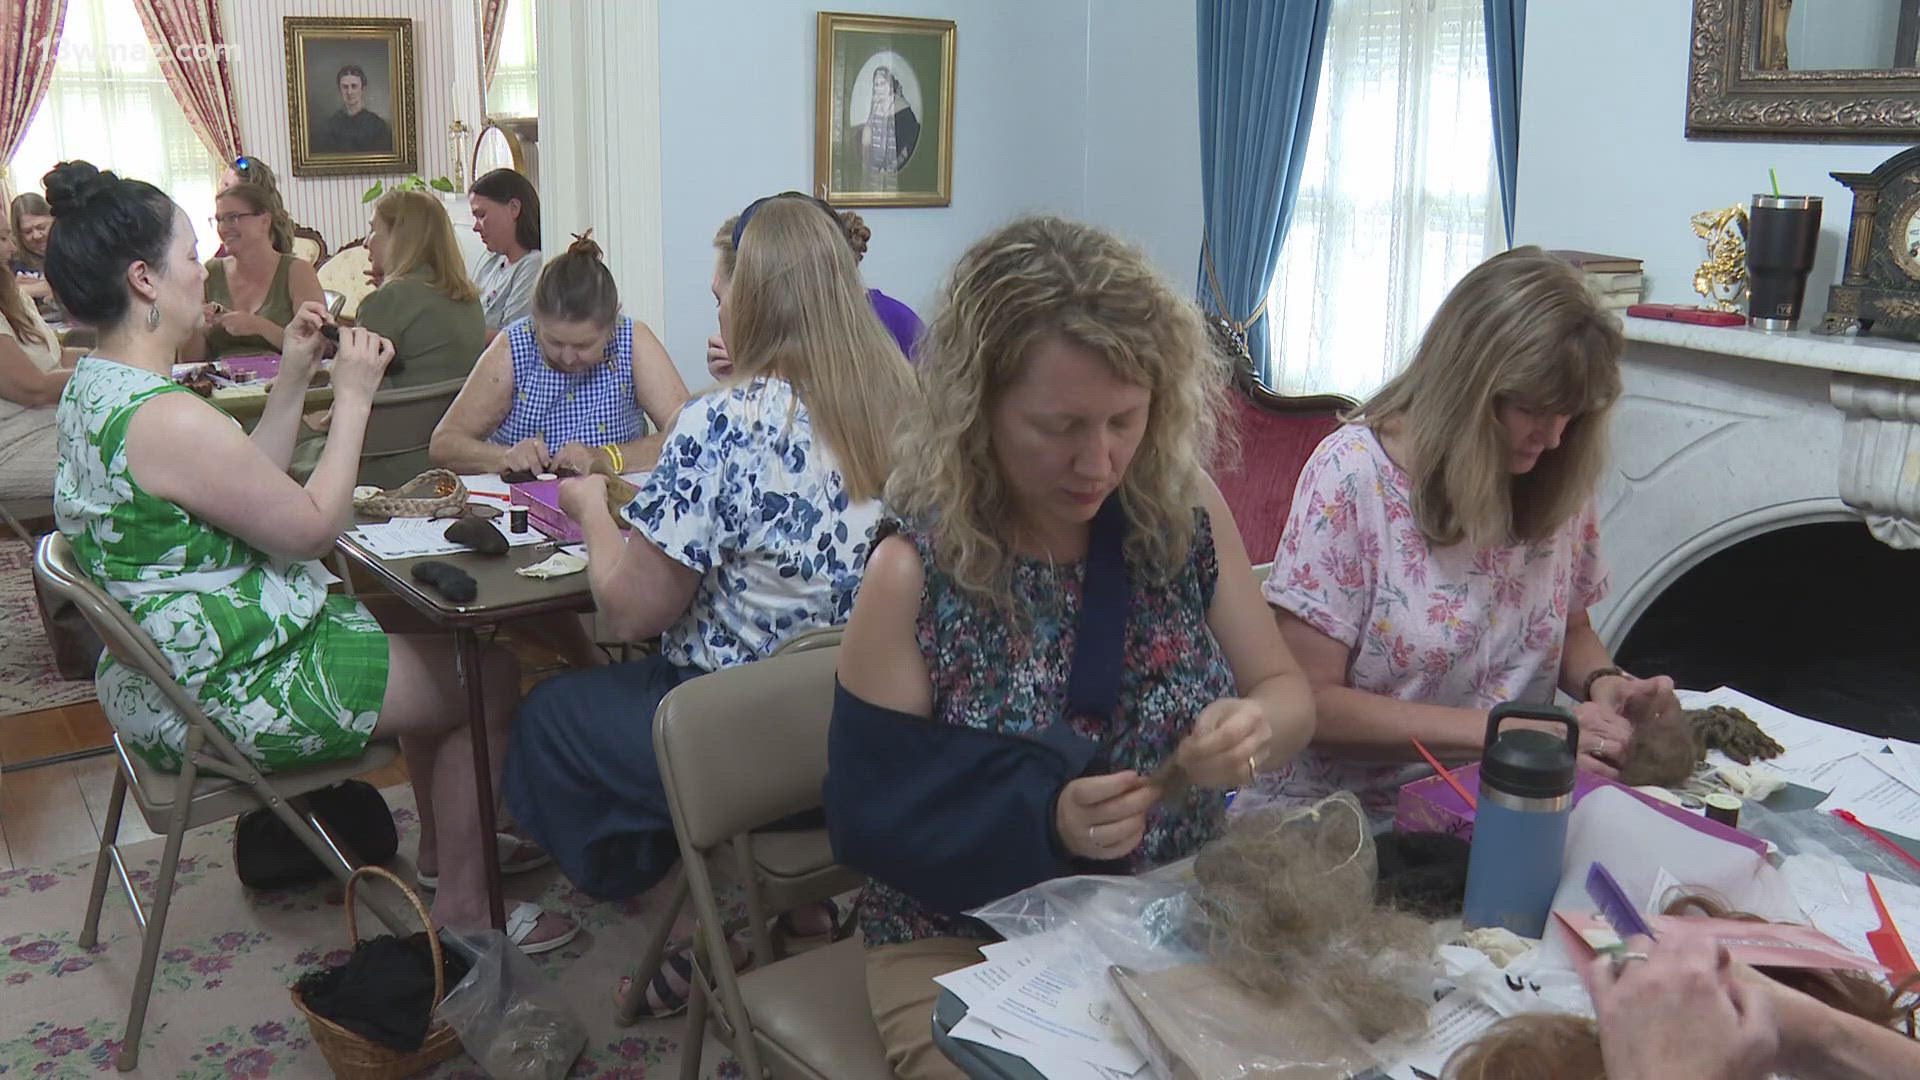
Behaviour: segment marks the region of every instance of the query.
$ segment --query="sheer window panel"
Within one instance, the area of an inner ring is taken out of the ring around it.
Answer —
[[[219,246],[206,219],[213,214],[216,189],[224,164],[216,159],[192,128],[152,56],[151,48],[132,0],[69,0],[61,42],[49,89],[8,166],[14,191],[39,190],[43,176],[62,160],[83,159],[127,177],[147,181],[169,194],[185,211],[197,232],[203,257]]]
[[[487,114],[496,117],[532,117],[538,115],[536,0],[508,0],[506,13],[502,21],[499,54],[494,76],[486,94]]]
[[[1503,244],[1481,0],[1336,0],[1330,19],[1315,115],[1299,192],[1269,297],[1269,385],[1284,393],[1339,393],[1363,399],[1403,367],[1433,311],[1458,279]]]

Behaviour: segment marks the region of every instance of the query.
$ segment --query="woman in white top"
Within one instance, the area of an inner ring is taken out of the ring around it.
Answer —
[[[11,274],[0,273],[0,382],[0,501],[51,497],[57,453],[55,431],[55,406],[71,374],[72,363],[85,350],[61,348],[59,340]]]
[[[478,178],[470,189],[470,206],[474,219],[473,231],[479,235],[488,253],[475,264],[471,278],[480,289],[488,341],[511,322],[530,314],[533,292],[542,266],[540,209],[537,191],[526,177],[512,169],[498,168]]]

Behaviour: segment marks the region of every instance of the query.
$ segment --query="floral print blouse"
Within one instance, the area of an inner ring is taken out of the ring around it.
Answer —
[[[763,377],[697,397],[682,408],[654,469],[624,512],[637,530],[670,557],[703,575],[688,611],[662,635],[662,654],[672,663],[710,671],[766,657],[789,638],[809,629],[846,623],[881,512],[878,500],[851,501],[829,446],[815,440],[806,408],[783,379]]]
[[[1058,565],[1022,558],[1014,568],[1013,593],[1029,616],[1025,626],[1015,626],[992,605],[959,587],[937,563],[930,538],[911,535],[921,553],[925,578],[916,634],[933,686],[933,721],[1025,736],[1043,731],[1063,716],[1081,594],[1082,561]],[[1107,747],[1091,769],[1099,773],[1132,769],[1147,775],[1168,759],[1207,703],[1236,694],[1230,667],[1207,621],[1219,573],[1211,529],[1205,510],[1196,510],[1197,526],[1188,558],[1168,582],[1148,584],[1135,578],[1129,604],[1122,677],[1116,714],[1105,722],[1070,720],[1076,732]],[[1192,788],[1181,800],[1151,810],[1142,842],[1124,861],[1135,872],[1186,857],[1220,833],[1227,801],[1223,792]],[[945,935],[990,940],[995,936],[979,921],[930,910],[906,893],[872,881],[861,892],[856,908],[864,940],[871,946]]]
[[[1288,610],[1322,633],[1351,647],[1347,686],[1397,699],[1484,710],[1507,700],[1549,704],[1555,692],[1569,616],[1604,599],[1608,581],[1598,553],[1598,525],[1591,501],[1543,543],[1434,547],[1413,521],[1410,478],[1388,457],[1371,428],[1348,424],[1322,441],[1299,477],[1290,516],[1263,592],[1270,604]],[[1262,782],[1262,790],[1289,802],[1310,802],[1338,790],[1353,790],[1370,811],[1391,808],[1399,786],[1431,771],[1422,766],[1326,756],[1310,749],[1284,783]]]

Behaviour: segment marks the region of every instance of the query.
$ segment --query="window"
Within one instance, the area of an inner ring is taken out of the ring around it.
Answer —
[[[1363,398],[1401,369],[1438,303],[1463,274],[1505,244],[1495,161],[1482,0],[1336,0],[1330,21],[1309,147],[1294,212],[1269,296],[1269,384],[1286,393],[1336,392]]]
[[[500,31],[501,36],[498,59],[493,79],[486,93],[486,112],[491,117],[532,117],[538,115],[536,0],[508,0]]]
[[[222,165],[191,127],[152,55],[151,46],[131,0],[70,0],[49,89],[9,165],[14,191],[38,190],[42,176],[60,161],[78,158],[155,185],[179,202],[200,235],[203,256],[219,245],[206,221],[211,215]]]

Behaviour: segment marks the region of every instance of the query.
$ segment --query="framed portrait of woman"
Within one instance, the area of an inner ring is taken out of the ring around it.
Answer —
[[[818,55],[816,88],[815,193],[835,204],[856,207],[925,207],[951,204],[955,27],[954,21],[823,12],[818,14]]]

